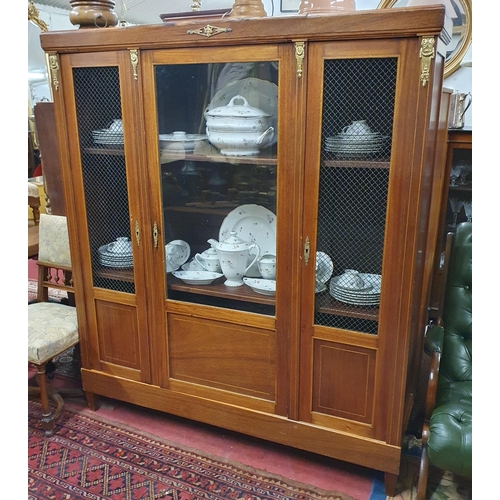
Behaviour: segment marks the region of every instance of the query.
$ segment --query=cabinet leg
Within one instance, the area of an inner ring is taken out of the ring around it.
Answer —
[[[93,411],[97,410],[99,406],[99,398],[96,394],[91,392],[85,391],[85,395],[87,400],[88,407]]]
[[[386,494],[388,497],[392,497],[395,495],[396,491],[396,487],[398,476],[398,475],[385,472],[384,476],[385,490]]]

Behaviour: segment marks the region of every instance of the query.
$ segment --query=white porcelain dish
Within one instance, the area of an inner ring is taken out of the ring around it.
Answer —
[[[270,124],[271,116],[260,109],[250,106],[246,98],[240,95],[235,95],[227,105],[205,110],[206,128],[208,141],[219,149],[221,154],[242,156],[258,154],[260,150],[274,143],[275,129]]]
[[[167,269],[167,273],[175,271],[181,267],[189,259],[190,253],[190,247],[188,243],[182,240],[174,240],[165,245],[165,254]]]
[[[243,277],[243,282],[250,287],[254,291],[259,294],[268,295],[272,296],[275,295],[276,289],[276,280]]]
[[[247,101],[249,105],[262,111],[269,115],[270,124],[274,129],[274,136],[268,146],[273,145],[277,139],[278,93],[278,88],[276,84],[268,81],[256,78],[244,78],[244,79],[233,81],[224,87],[216,93],[207,107],[205,111],[210,111],[215,108],[222,106],[226,106],[234,96],[239,95],[243,96]]]
[[[274,213],[262,206],[253,204],[239,206],[228,214],[221,225],[219,232],[219,241],[223,241],[228,238],[230,232],[233,231],[248,244],[257,244],[261,251],[261,255],[268,254],[276,255],[276,217]],[[261,276],[256,263],[244,274],[248,277],[259,277]],[[250,262],[255,256],[255,252],[250,251]]]
[[[161,148],[165,148],[169,152],[192,153],[199,142],[207,139],[207,136],[202,134],[188,134],[182,133],[182,136],[178,131],[171,134],[159,134],[159,144]]]
[[[224,276],[223,274],[206,271],[173,271],[172,275],[182,280],[185,284],[202,285],[206,285],[210,284],[215,280]]]
[[[360,290],[353,289],[351,290],[339,287],[337,283],[339,276],[333,277],[330,282],[329,292],[332,297],[342,302],[354,305],[378,305],[380,301],[381,285],[381,275],[366,273],[360,273],[359,276],[363,279],[365,286],[371,288]]]
[[[322,284],[326,284],[331,277],[333,273],[333,268],[334,268],[332,260],[326,253],[319,251],[316,254],[316,281]]]

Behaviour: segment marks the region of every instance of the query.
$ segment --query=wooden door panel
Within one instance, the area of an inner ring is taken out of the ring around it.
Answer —
[[[349,345],[328,342],[320,340],[314,340],[314,361],[312,410],[319,413],[346,418],[360,422],[367,423],[371,422],[373,410],[374,379],[375,370],[376,351]]]
[[[135,307],[117,303],[95,300],[96,317],[99,334],[99,357],[104,371],[130,373],[130,378],[136,380],[140,380],[141,363],[137,311]],[[123,370],[118,369],[122,366]]]
[[[170,378],[214,388],[273,401],[275,397],[276,363],[275,346],[275,331],[246,327],[215,321],[170,314],[168,318],[169,339]]]

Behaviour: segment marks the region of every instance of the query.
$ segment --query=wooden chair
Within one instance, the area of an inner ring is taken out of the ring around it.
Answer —
[[[28,204],[32,211],[33,215],[33,220],[36,227],[39,223],[40,215],[40,198],[38,189],[37,185],[32,183],[28,182]]]
[[[65,290],[72,295],[73,289],[71,265],[66,217],[46,214],[41,214],[39,227],[38,280],[37,302],[28,305],[28,362],[35,366],[37,371],[36,375],[37,387],[29,387],[29,395],[36,394],[40,396],[43,411],[42,424],[46,434],[50,437],[53,433],[55,421],[61,412],[64,404],[61,394],[48,387],[46,377],[46,366],[52,359],[68,350],[79,342],[76,308],[70,305],[48,301],[48,292],[49,288]],[[82,391],[78,389],[68,391],[73,395],[83,395]],[[56,408],[52,412],[49,398],[55,402]]]

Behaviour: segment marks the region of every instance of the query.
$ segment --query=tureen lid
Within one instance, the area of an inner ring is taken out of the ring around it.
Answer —
[[[242,95],[235,95],[227,105],[218,107],[211,110],[207,110],[205,114],[211,117],[239,117],[246,118],[267,117],[272,116],[257,108],[255,108],[249,105],[247,100]]]

